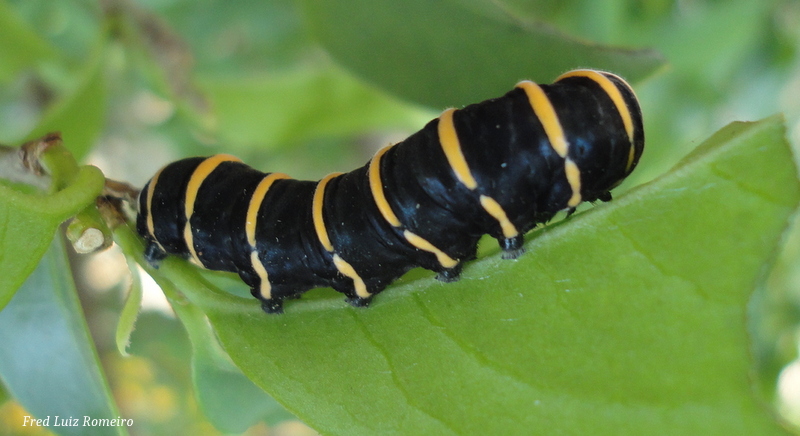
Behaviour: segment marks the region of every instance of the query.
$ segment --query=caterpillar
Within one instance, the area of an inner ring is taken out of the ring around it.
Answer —
[[[148,181],[138,198],[137,232],[146,240],[145,259],[155,265],[169,253],[190,258],[207,269],[237,272],[267,313],[282,313],[284,299],[296,298],[311,288],[330,287],[344,294],[350,305],[367,306],[375,295],[407,271],[418,266],[436,272],[439,280],[456,281],[465,262],[475,258],[478,239],[486,233],[497,239],[506,259],[521,255],[524,234],[564,209],[571,214],[581,201],[611,201],[610,191],[635,169],[645,146],[641,112],[634,91],[623,79],[611,73],[592,70],[575,70],[564,74],[547,86],[524,80],[503,96],[457,109],[449,109],[403,141],[379,150],[366,165],[347,173],[333,173],[318,181],[297,181],[282,173],[263,173],[226,154],[188,158],[168,164]]]

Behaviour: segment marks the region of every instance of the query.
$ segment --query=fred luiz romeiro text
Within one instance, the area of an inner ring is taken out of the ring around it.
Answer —
[[[128,419],[119,417],[113,418],[93,418],[89,416],[85,416],[78,418],[70,416],[64,417],[57,415],[53,416],[49,416],[39,419],[27,415],[23,417],[22,426],[56,427],[130,427],[133,423],[133,419]]]

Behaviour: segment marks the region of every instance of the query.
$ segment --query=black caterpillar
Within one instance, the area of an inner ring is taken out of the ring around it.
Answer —
[[[610,73],[578,69],[562,75],[553,84],[540,86],[525,80],[504,96],[459,109],[448,109],[406,140],[378,151],[368,164],[351,172],[330,174],[318,182],[293,180],[281,173],[261,173],[229,155],[190,158],[174,162],[161,169],[140,192],[137,231],[147,240],[146,259],[154,264],[169,253],[190,257],[208,269],[237,272],[267,313],[281,313],[283,300],[296,297],[314,287],[330,287],[346,295],[352,306],[365,306],[392,281],[417,265],[437,272],[439,280],[456,281],[465,261],[475,258],[477,240],[486,233],[498,240],[508,259],[521,254],[523,235],[537,224],[549,221],[560,210],[572,212],[581,201],[611,200],[610,192],[634,169],[643,151],[644,141],[641,113],[634,92],[624,80]]]

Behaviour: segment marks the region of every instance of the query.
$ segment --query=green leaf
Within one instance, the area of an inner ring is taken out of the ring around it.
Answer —
[[[657,434],[750,435],[785,434],[751,386],[752,365],[746,323],[746,307],[750,294],[773,258],[779,240],[800,198],[796,172],[780,118],[774,117],[758,123],[735,123],[720,131],[666,175],[613,201],[538,232],[519,261],[502,261],[497,254],[470,264],[458,284],[441,284],[427,278],[391,288],[368,309],[350,308],[337,298],[294,302],[283,316],[264,316],[257,303],[221,293],[202,280],[184,261],[169,257],[159,270],[205,310],[225,349],[244,373],[307,423],[326,434],[358,435],[397,429],[397,434],[522,434],[552,432],[567,434]]]
[[[0,310],[5,306],[25,279],[34,269],[49,245],[59,224],[91,204],[101,191],[105,180],[101,171],[95,167],[84,165],[62,190],[46,195],[31,193],[25,193],[0,183],[0,247],[4,247],[0,254]]]
[[[337,61],[358,75],[404,98],[438,108],[463,105],[502,95],[521,79],[530,79],[547,83],[565,71],[578,67],[589,67],[613,71],[635,81],[647,76],[663,65],[663,58],[654,51],[605,46],[571,37],[542,22],[533,22],[489,2],[439,1],[412,0],[400,2],[387,0],[360,0],[345,2],[326,0],[301,0],[302,10],[309,26],[319,41]]]
[[[274,424],[293,417],[274,400],[240,372],[220,346],[216,337],[203,312],[196,306],[190,305],[170,282],[159,278],[159,284],[186,330],[192,345],[192,378],[198,403],[208,419],[218,429],[225,432],[238,433],[243,432],[262,419]]]
[[[0,83],[6,83],[18,74],[22,69],[35,67],[36,63],[45,60],[57,58],[57,52],[37,31],[21,19],[5,0],[0,0],[0,42]]]
[[[10,398],[6,388],[5,387],[1,382],[0,385],[0,406],[1,406]]]
[[[294,417],[271,397],[243,375],[220,346],[216,337],[203,312],[196,306],[190,304],[171,281],[143,262],[144,267],[155,279],[164,292],[177,316],[185,328],[192,346],[192,379],[197,400],[204,414],[217,429],[226,432],[241,433],[261,420],[273,425]],[[140,240],[130,228],[122,226],[116,230],[117,240],[128,257],[142,263],[143,246]],[[190,273],[196,272],[189,269]]]
[[[53,131],[59,131],[64,139],[65,147],[70,150],[77,161],[83,159],[94,144],[104,126],[106,109],[106,89],[104,75],[105,44],[104,40],[107,36],[102,34],[93,55],[86,64],[78,85],[73,91],[49,107],[36,127],[27,135],[27,139],[32,139],[46,134]]]
[[[202,343],[193,343],[192,365],[194,386],[197,400],[209,421],[219,430],[231,433],[241,433],[261,420],[272,426],[294,417],[272,398],[242,374],[222,349],[210,327],[203,318],[206,334]]]
[[[50,429],[65,435],[110,435],[127,434],[125,427],[81,426],[55,428],[55,416],[79,418],[81,424],[85,415],[91,419],[116,418],[118,414],[102,372],[76,293],[64,246],[60,239],[56,239],[38,267],[21,288],[12,301],[0,314],[0,376],[11,394],[28,411],[38,418],[50,417]]]
[[[670,60],[671,65],[678,74],[695,76],[702,85],[716,87],[718,92],[736,92],[727,82],[732,75],[741,74],[740,68],[749,50],[761,51],[764,37],[765,25],[770,15],[775,13],[774,3],[770,1],[758,2],[747,0],[733,0],[723,4],[711,2],[703,4],[683,19],[657,29],[653,29],[653,39],[660,41],[660,45]],[[729,32],[733,28],[737,28],[736,32]]]
[[[272,146],[328,136],[343,136],[362,132],[367,129],[405,128],[411,129],[425,122],[428,115],[422,116],[419,109],[404,104],[360,83],[337,68],[328,67],[320,69],[304,68],[289,73],[242,77],[219,76],[200,79],[200,85],[209,98],[219,117],[218,122],[219,133],[225,143],[237,146]]]
[[[119,353],[123,356],[128,357],[127,348],[129,345],[130,337],[135,327],[135,324],[140,310],[143,294],[143,290],[140,277],[133,263],[129,262],[132,280],[127,299],[120,314],[115,335],[115,340]]]

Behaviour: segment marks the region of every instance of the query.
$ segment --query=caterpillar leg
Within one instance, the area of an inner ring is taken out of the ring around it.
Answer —
[[[283,302],[284,298],[273,298],[275,297],[265,298],[262,294],[260,285],[254,286],[251,285],[251,295],[260,301],[262,310],[268,314],[278,314],[283,313]]]
[[[240,277],[250,288],[251,295],[260,301],[262,310],[268,314],[278,314],[283,313],[283,301],[286,297],[272,286],[262,287],[262,280],[257,274],[250,270],[242,269],[238,271]]]
[[[443,270],[437,273],[436,279],[443,282],[448,283],[454,282],[459,280],[463,267],[463,262],[459,262],[455,267]]]
[[[568,208],[566,217],[568,218],[573,214],[576,212],[576,207],[571,207],[569,208]]]
[[[372,292],[368,292],[365,288],[361,290],[362,296],[357,292],[355,284],[353,281],[345,279],[346,280],[337,281],[331,283],[331,287],[338,292],[342,293],[346,296],[345,301],[353,307],[367,307],[370,303],[375,294],[379,292],[374,290]]]
[[[283,313],[283,299],[278,299],[273,298],[271,299],[260,299],[261,303],[261,307],[264,312],[268,314],[279,314]]]
[[[261,303],[261,307],[264,312],[268,314],[279,314],[283,313],[283,305],[285,300],[299,299],[303,292],[278,296],[274,296],[270,298],[264,298],[260,293],[260,288],[251,288],[251,294],[257,298]]]
[[[167,257],[167,253],[156,242],[149,240],[147,246],[144,252],[144,257],[147,262],[154,268],[158,268],[160,261]]]
[[[503,252],[502,257],[504,259],[515,259],[524,253],[523,242],[524,244],[524,238],[522,234],[509,238],[505,238],[497,239]]]
[[[345,301],[354,307],[367,307],[371,303],[373,296],[365,297],[361,297],[355,296],[353,297],[346,297]]]

